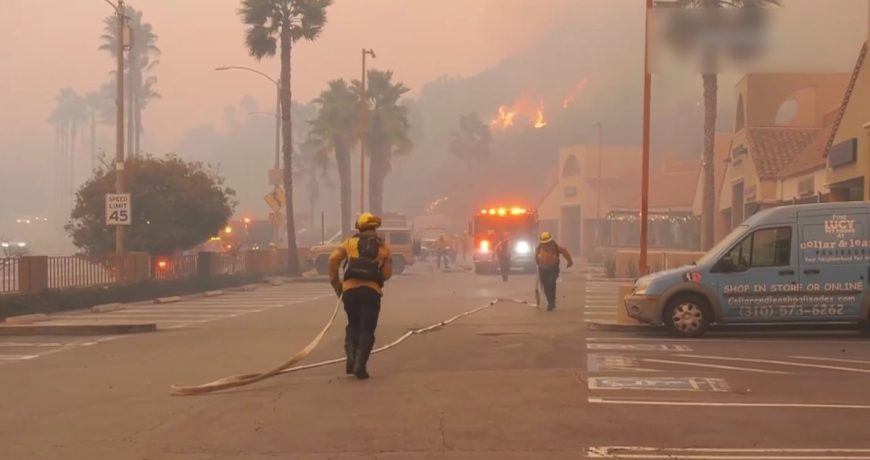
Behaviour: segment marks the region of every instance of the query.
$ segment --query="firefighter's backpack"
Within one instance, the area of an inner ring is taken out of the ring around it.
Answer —
[[[554,241],[549,243],[541,244],[538,248],[537,258],[539,267],[544,268],[551,268],[558,267],[560,262],[559,256],[560,256],[557,244]]]
[[[357,245],[358,256],[354,257],[349,253],[344,275],[344,280],[353,279],[376,282],[380,285],[383,285],[383,276],[378,258],[379,250],[382,244],[379,238],[375,235],[359,235]]]

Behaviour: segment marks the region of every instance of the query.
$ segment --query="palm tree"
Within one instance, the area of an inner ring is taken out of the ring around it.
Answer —
[[[57,195],[60,215],[65,214],[67,204],[71,204],[73,189],[76,177],[75,172],[75,149],[78,137],[79,128],[87,118],[87,106],[84,98],[73,89],[68,87],[61,89],[56,98],[56,106],[49,118],[49,122],[55,125],[56,139],[56,151],[55,164]]]
[[[151,24],[143,21],[143,13],[127,5],[125,14],[127,15],[132,38],[125,65],[127,116],[127,151],[130,156],[136,156],[140,155],[141,135],[143,130],[141,118],[143,112],[149,101],[161,97],[154,89],[157,82],[157,77],[147,75],[159,62],[160,50],[156,45],[158,37],[154,32]],[[117,57],[118,48],[117,29],[117,15],[112,15],[104,19],[104,34],[100,37],[103,43],[99,49],[109,52],[113,57]]]
[[[365,103],[369,122],[367,126],[366,141],[367,150],[370,155],[369,188],[369,204],[372,212],[378,214],[383,213],[383,183],[390,170],[393,156],[409,154],[413,146],[409,136],[410,127],[408,122],[407,107],[400,104],[401,97],[410,90],[401,82],[392,83],[393,71],[368,70],[367,74],[368,84]],[[361,94],[362,86],[361,81],[353,80],[353,86],[357,94]]]
[[[448,147],[449,152],[459,159],[465,162],[468,171],[469,183],[469,193],[473,184],[474,170],[475,163],[479,163],[489,157],[492,138],[489,126],[481,121],[477,113],[473,113],[469,115],[461,115],[458,129],[451,132]]]
[[[715,237],[715,174],[714,155],[718,94],[718,75],[709,64],[715,61],[718,53],[735,55],[739,53],[743,57],[751,56],[759,50],[746,41],[729,45],[730,49],[719,50],[707,48],[701,50],[704,61],[702,75],[705,111],[704,120],[704,149],[702,158],[704,187],[702,205],[702,219],[701,245],[704,250],[712,248]],[[675,7],[689,9],[699,8],[708,9],[740,8],[750,10],[772,5],[781,5],[780,0],[670,0],[656,2],[656,6]],[[669,33],[670,43],[676,47],[678,52],[693,48],[704,41],[699,35],[685,35],[696,31],[677,20],[672,22]],[[751,27],[763,27],[763,21],[748,21]],[[753,16],[752,19],[760,19],[760,16]]]
[[[354,92],[344,79],[329,81],[329,89],[322,92],[314,102],[319,106],[317,116],[311,123],[310,141],[318,143],[320,149],[330,153],[334,156],[339,178],[340,191],[341,231],[346,234],[352,230],[351,212],[351,165],[350,152],[358,141],[358,133],[359,99],[358,94]]]
[[[332,0],[242,0],[242,5],[239,11],[244,23],[248,28],[246,32],[246,43],[251,55],[258,59],[275,56],[280,44],[281,78],[281,107],[283,150],[283,161],[288,241],[288,259],[287,270],[290,275],[299,275],[299,266],[294,214],[293,197],[292,157],[293,153],[291,69],[293,44],[301,39],[312,41],[318,37],[326,23],[326,9],[332,4]]]

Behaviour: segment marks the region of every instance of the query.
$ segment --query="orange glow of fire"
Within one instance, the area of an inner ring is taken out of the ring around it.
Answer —
[[[571,105],[572,105],[582,91],[587,87],[588,83],[588,78],[584,78],[584,79],[577,83],[563,99],[563,109],[567,109]]]
[[[498,108],[498,113],[495,119],[494,118],[490,124],[490,128],[505,129],[513,126],[515,116],[517,115],[517,111],[513,108],[503,105]]]
[[[544,112],[542,107],[539,107],[536,114],[534,126],[535,129],[539,129],[547,126],[547,122],[545,118]]]
[[[503,105],[499,107],[496,115],[489,125],[493,129],[505,130],[518,124],[518,119],[523,119],[527,121],[529,125],[537,129],[547,126],[546,116],[544,111],[543,100],[536,106],[532,105],[524,99],[519,99],[511,105]]]

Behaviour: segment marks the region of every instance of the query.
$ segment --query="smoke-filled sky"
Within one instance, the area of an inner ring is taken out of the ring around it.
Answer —
[[[360,73],[360,48],[371,47],[378,53],[374,66],[392,69],[413,89],[440,75],[473,74],[526,47],[570,5],[573,0],[544,0],[548,8],[528,8],[529,0],[339,0],[329,9],[328,24],[319,40],[299,43],[294,58],[293,98],[306,101],[316,96],[330,78],[355,77]],[[149,109],[145,119],[149,149],[169,148],[182,132],[201,123],[221,120],[223,107],[247,94],[257,98],[263,107],[273,106],[274,92],[268,82],[252,74],[213,71],[219,65],[246,65],[276,75],[279,67],[276,58],[258,62],[249,56],[243,42],[244,28],[236,12],[239,0],[133,0],[130,4],[144,13],[144,19],[153,25],[163,55],[153,73],[159,77],[158,90],[164,97]],[[105,16],[112,11],[102,0],[5,0],[0,21],[0,54],[4,60],[0,73],[0,145],[18,136],[44,135],[52,130],[45,120],[53,107],[54,96],[61,87],[69,86],[86,93],[107,81],[114,62],[106,53],[97,50]]]
[[[544,38],[565,27],[601,31],[600,36],[587,44],[592,49],[602,42],[638,41],[637,46],[618,56],[605,56],[607,63],[590,62],[596,73],[623,72],[641,57],[642,44],[632,32],[643,29],[642,0],[336,0],[328,12],[328,24],[317,42],[300,42],[295,49],[292,87],[296,101],[309,102],[335,77],[357,78],[360,72],[360,48],[374,48],[379,56],[371,65],[392,71],[417,95],[423,85],[443,75],[474,75],[534,47]],[[108,81],[114,60],[98,49],[104,18],[113,12],[103,0],[4,0],[0,23],[0,191],[0,220],[28,210],[20,200],[33,202],[37,212],[46,209],[46,197],[20,189],[50,182],[54,139],[54,129],[47,121],[59,89],[70,86],[80,93],[92,92]],[[255,98],[261,110],[273,110],[275,97],[272,85],[256,75],[240,72],[215,72],[214,67],[224,65],[252,66],[274,76],[278,73],[278,59],[264,59],[261,63],[250,57],[244,45],[244,28],[237,13],[240,0],[132,0],[130,4],[145,14],[143,19],[153,25],[162,53],[159,65],[153,70],[162,99],[152,102],[144,113],[144,151],[161,154],[174,149],[189,130],[206,125],[223,126],[225,107],[236,106],[245,95]],[[864,37],[867,21],[867,0],[784,0],[802,36],[817,35],[819,49],[792,49],[801,60],[838,53],[846,71],[857,52],[856,37]],[[113,132],[110,126],[99,126],[100,145],[111,153]],[[567,55],[540,72],[560,72],[559,63],[576,57]],[[833,23],[831,32],[822,34],[809,25]],[[616,94],[612,104],[627,103]]]

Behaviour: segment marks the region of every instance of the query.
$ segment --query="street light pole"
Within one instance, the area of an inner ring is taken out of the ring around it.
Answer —
[[[361,92],[360,119],[360,153],[361,157],[360,164],[360,213],[365,212],[365,162],[367,121],[366,118],[368,102],[366,82],[366,59],[369,54],[373,59],[377,57],[372,49],[364,49],[362,51],[362,74],[361,78],[362,86]]]
[[[267,79],[275,85],[276,89],[276,110],[275,114],[276,122],[275,141],[274,164],[274,169],[278,171],[280,164],[280,149],[281,139],[280,135],[281,121],[281,84],[280,79],[276,79],[262,72],[252,68],[241,66],[223,66],[215,68],[216,71],[239,70],[254,73]]]
[[[117,48],[116,89],[116,147],[115,170],[115,194],[124,194],[125,186],[124,168],[125,164],[124,137],[124,57],[126,20],[124,0],[118,0],[117,6],[106,0],[115,10],[117,19]],[[115,249],[118,260],[118,274],[122,280],[124,277],[124,267],[123,256],[125,252],[125,225],[115,225]]]
[[[644,50],[644,88],[643,111],[642,168],[642,191],[640,217],[641,230],[640,235],[639,271],[641,275],[649,274],[648,259],[648,245],[649,177],[650,149],[650,123],[651,101],[651,76],[649,66],[649,41],[648,37],[650,16],[653,5],[653,0],[645,0],[645,27]]]
[[[276,79],[258,70],[243,66],[222,66],[214,69],[217,71],[238,70],[245,71],[259,75],[273,83],[276,88],[276,107],[275,116],[276,126],[275,133],[274,162],[273,171],[276,179],[274,185],[271,177],[269,178],[270,185],[277,187],[280,183],[281,174],[279,174],[280,168],[281,132],[281,97],[282,87],[280,79]],[[273,234],[273,243],[277,247],[279,239],[281,214],[281,210],[274,211]]]

